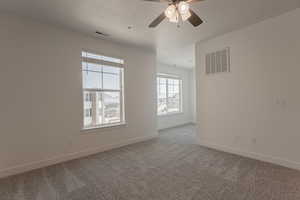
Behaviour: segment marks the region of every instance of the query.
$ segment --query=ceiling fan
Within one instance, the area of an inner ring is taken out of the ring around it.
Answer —
[[[160,24],[165,18],[168,18],[170,22],[177,23],[181,20],[181,21],[185,21],[187,20],[195,27],[196,27],[203,23],[203,22],[199,16],[194,12],[190,9],[190,7],[189,3],[199,2],[204,0],[145,0],[143,1],[160,2],[164,2],[169,3],[169,5],[166,10],[153,21],[149,26],[149,28],[154,28]]]

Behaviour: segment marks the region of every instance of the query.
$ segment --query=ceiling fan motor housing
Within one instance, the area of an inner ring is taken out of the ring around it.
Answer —
[[[163,2],[169,2],[169,7],[160,15],[149,25],[150,28],[154,28],[159,24],[166,18],[168,18],[170,22],[178,23],[181,18],[183,22],[187,20],[195,27],[196,27],[203,23],[203,22],[199,16],[194,12],[190,9],[189,3],[201,1],[204,1],[202,0],[145,0],[143,1]]]

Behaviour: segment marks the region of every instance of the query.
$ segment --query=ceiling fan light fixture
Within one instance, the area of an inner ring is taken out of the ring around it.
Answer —
[[[189,9],[190,7],[188,3],[184,1],[180,1],[178,5],[178,10],[181,15],[187,15],[185,14],[189,13]]]
[[[176,23],[187,21],[195,27],[197,27],[204,22],[203,21],[192,9],[190,9],[189,3],[201,1],[204,1],[202,0],[144,0],[142,1],[159,2],[168,2],[169,4],[165,11],[163,12],[157,17],[149,24],[149,28],[154,28],[158,26],[161,22],[167,18],[169,22]],[[179,24],[176,26],[180,27]]]
[[[186,12],[185,14],[181,14],[181,17],[183,21],[184,21],[188,20],[191,16],[191,15],[190,11]]]
[[[173,16],[169,18],[169,21],[173,23],[178,23],[179,21],[179,13],[177,12],[175,12]]]
[[[176,15],[177,9],[176,11],[176,6],[172,4],[172,5],[169,6],[165,11],[165,13],[166,17],[170,19],[171,18],[175,15]]]

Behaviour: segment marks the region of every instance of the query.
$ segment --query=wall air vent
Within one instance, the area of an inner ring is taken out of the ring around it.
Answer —
[[[226,72],[230,72],[230,49],[229,47],[225,48],[225,49],[210,53],[207,53],[206,55],[205,62],[206,60],[205,67],[206,65],[205,70],[206,74],[212,74]]]

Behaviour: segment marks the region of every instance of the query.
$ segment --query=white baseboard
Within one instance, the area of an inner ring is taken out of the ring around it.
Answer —
[[[202,146],[226,152],[239,155],[250,158],[266,162],[271,163],[289,168],[293,169],[300,170],[300,163],[292,161],[289,161],[281,158],[270,156],[252,152],[246,152],[241,150],[228,147],[223,145],[213,144],[206,141],[201,141],[199,144]]]
[[[14,175],[41,168],[49,166],[63,162],[95,154],[113,149],[132,144],[149,140],[153,139],[158,137],[158,133],[148,136],[140,137],[132,139],[127,140],[119,143],[107,145],[97,148],[89,149],[78,152],[68,154],[55,157],[48,159],[38,161],[24,164],[4,169],[0,170],[0,178],[8,177],[9,176]]]
[[[182,123],[171,126],[166,127],[162,128],[158,128],[158,131],[168,130],[169,129],[178,128],[184,126],[191,125],[195,125],[195,123],[193,122],[184,122],[186,123]]]

